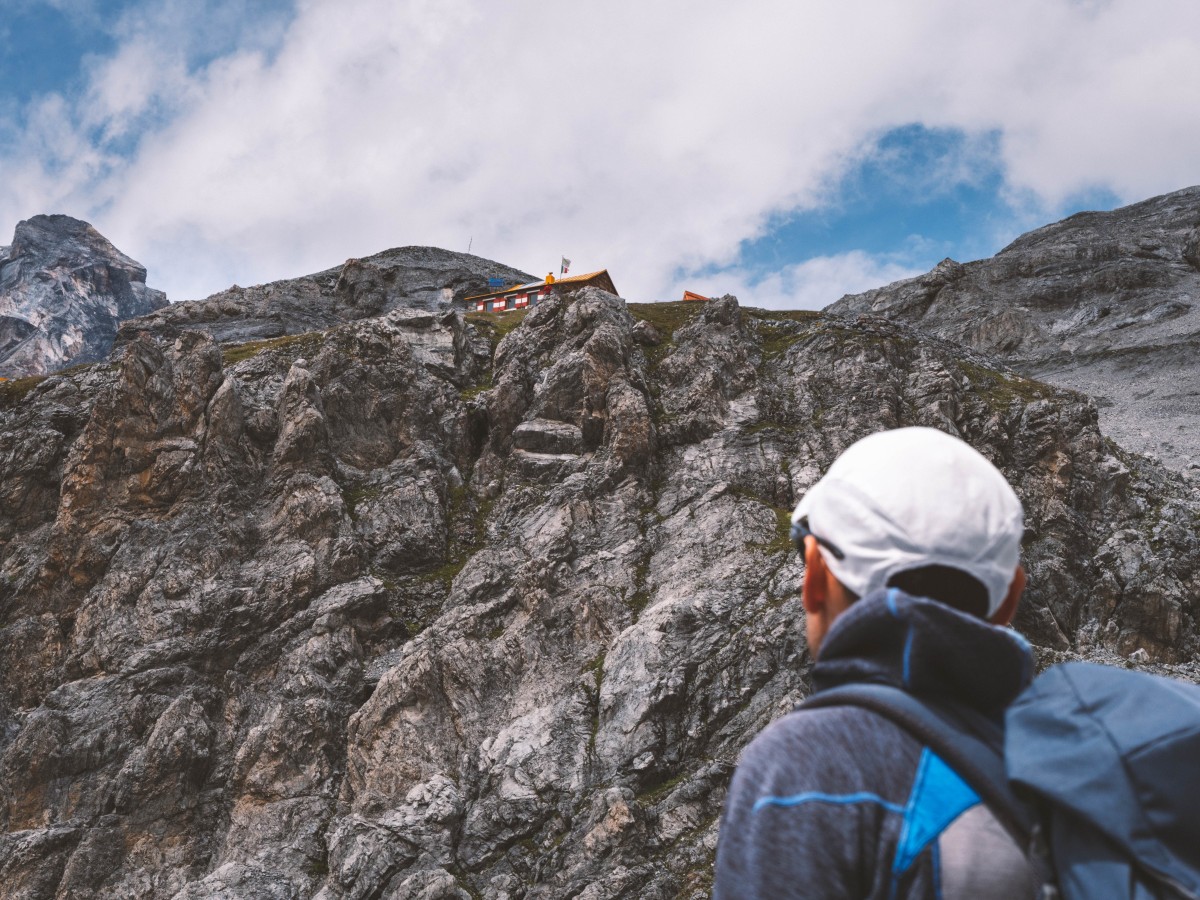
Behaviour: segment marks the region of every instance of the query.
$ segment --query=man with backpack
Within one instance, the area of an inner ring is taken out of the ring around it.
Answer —
[[[929,898],[986,900],[1054,896],[1061,885],[1066,897],[1193,897],[1200,882],[1200,819],[1176,795],[1195,785],[1200,749],[1200,689],[1146,675],[1084,664],[1055,667],[1030,687],[1034,666],[1029,644],[1009,628],[1026,582],[1018,557],[1024,528],[1022,505],[999,471],[966,443],[931,428],[907,428],[873,434],[850,447],[803,497],[793,515],[793,538],[805,561],[802,599],[813,665],[813,698],[770,726],[745,749],[730,788],[720,833],[713,898]],[[1130,697],[1160,713],[1130,713]],[[1151,783],[1170,770],[1177,784]]]

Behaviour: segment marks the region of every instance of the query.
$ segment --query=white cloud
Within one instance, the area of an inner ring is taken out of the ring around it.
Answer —
[[[566,254],[580,271],[607,265],[630,299],[658,298],[682,283],[677,273],[721,269],[748,292],[747,302],[828,302],[869,276],[888,281],[905,267],[855,254],[812,260],[762,280],[737,268],[739,247],[781,213],[820,205],[840,176],[887,130],[908,123],[965,130],[973,139],[994,135],[1008,187],[1052,208],[1074,192],[1104,186],[1128,201],[1195,182],[1200,117],[1186,115],[1200,89],[1200,6],[1189,0],[1021,0],[989,5],[943,0],[828,2],[787,0],[551,3],[546,0],[302,0],[286,29],[272,16],[259,32],[244,0],[195,7],[177,0],[154,0],[121,20],[119,52],[90,66],[88,93],[57,108],[59,143],[48,165],[35,152],[56,134],[48,120],[0,158],[0,230],[37,211],[65,211],[89,219],[124,250],[150,266],[152,282],[182,300],[229,285],[293,276],[407,242],[465,249],[540,273]]]
[[[681,278],[665,295],[651,299],[679,300],[684,289],[710,296],[734,294],[742,305],[771,309],[820,309],[850,293],[858,293],[902,279],[916,276],[924,271],[892,259],[874,256],[859,250],[843,254],[815,257],[764,275],[738,267],[731,267],[709,275]]]

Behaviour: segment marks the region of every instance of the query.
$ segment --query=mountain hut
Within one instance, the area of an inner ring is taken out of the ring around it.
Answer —
[[[607,269],[579,275],[555,277],[551,280],[543,280],[526,284],[509,286],[483,294],[466,298],[467,310],[479,312],[500,312],[531,307],[548,298],[554,292],[572,291],[587,286],[594,286],[613,294],[618,294]]]

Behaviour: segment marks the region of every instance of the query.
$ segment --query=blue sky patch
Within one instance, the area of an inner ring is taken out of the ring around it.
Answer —
[[[915,123],[886,132],[850,166],[841,179],[829,191],[819,208],[799,210],[777,218],[762,237],[744,243],[741,252],[741,263],[755,272],[770,272],[806,259],[861,251],[925,270],[947,257],[963,262],[990,256],[1028,229],[1088,209],[1113,209],[1121,203],[1111,191],[1098,190],[1072,197],[1066,205],[1054,210],[1030,210],[1006,192],[999,143],[1002,137],[996,132],[973,138],[961,130],[928,128]]]
[[[96,0],[94,14],[73,17],[50,5],[35,1],[19,2],[0,19],[0,84],[4,85],[5,102],[23,105],[38,96],[51,92],[65,93],[78,87],[81,82],[80,62],[87,54],[106,54],[115,50],[116,44],[109,32],[97,26],[99,17],[115,18],[128,3],[117,0]]]

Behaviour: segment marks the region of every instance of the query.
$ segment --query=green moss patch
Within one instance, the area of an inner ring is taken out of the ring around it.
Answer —
[[[581,668],[581,673],[591,672],[593,675],[597,692],[599,692],[603,676],[603,671],[605,660],[605,651],[601,652]]]
[[[466,485],[449,488],[447,500],[446,517],[449,537],[446,560],[442,565],[417,576],[422,582],[441,585],[448,593],[454,579],[470,560],[486,543],[487,523],[495,503],[494,499],[472,498]]]
[[[355,517],[358,505],[364,502],[375,499],[381,495],[382,487],[375,485],[367,485],[354,487],[342,488],[342,497],[345,505],[351,517]]]
[[[677,330],[693,322],[705,307],[705,303],[697,301],[684,302],[628,303],[627,308],[636,320],[649,322],[661,336],[661,343],[653,347],[647,347],[644,352],[652,367],[657,365],[674,347],[674,335]]]
[[[803,324],[810,324],[821,318],[822,314],[818,311],[808,310],[767,310],[755,308],[745,308],[742,313],[760,321],[775,321],[779,322],[786,321],[795,322]]]
[[[29,376],[10,380],[0,381],[0,408],[11,408],[20,402],[39,384],[48,376]]]
[[[636,320],[648,322],[655,327],[665,342],[670,342],[676,330],[690,323],[703,311],[705,304],[699,301],[677,302],[645,303],[628,303],[627,308]]]
[[[325,332],[311,332],[297,335],[287,335],[276,338],[249,342],[225,347],[222,352],[224,364],[229,366],[253,357],[265,351],[287,349],[294,350],[296,357],[319,349],[325,338]]]
[[[769,555],[780,553],[787,553],[793,550],[790,535],[791,523],[790,519],[791,513],[787,510],[772,506],[771,508],[775,515],[777,527],[775,536],[771,540],[763,542],[752,542],[747,545],[753,549],[761,551]],[[762,504],[765,501],[759,500]]]
[[[80,363],[60,370],[55,374],[63,376],[73,377],[86,374],[94,370],[115,371],[119,369],[119,365],[112,362],[93,362],[89,363]]]
[[[650,787],[638,796],[638,800],[645,806],[654,806],[668,796],[672,791],[686,780],[688,773],[684,772],[661,783]]]
[[[437,583],[449,591],[454,579],[465,566],[469,558],[464,555],[454,557],[449,561],[435,569],[421,574],[419,578],[424,581]]]
[[[464,315],[464,320],[487,331],[492,347],[493,354],[502,339],[521,324],[530,310],[523,309],[497,313],[487,312],[469,312]]]
[[[491,389],[494,385],[492,374],[488,372],[482,381],[478,384],[460,391],[460,398],[465,401],[470,400]]]
[[[1054,396],[1055,389],[1045,383],[1013,374],[1000,372],[965,360],[956,360],[955,364],[961,374],[967,378],[973,391],[992,407],[1007,407],[1016,402],[1025,404]]]
[[[604,651],[602,651],[581,670],[581,674],[589,671],[593,674],[595,689],[595,703],[591,719],[588,749],[590,755],[595,749],[595,741],[600,727],[599,708],[599,701],[606,655]]]
[[[787,552],[793,550],[790,538],[791,518],[791,511],[786,509],[774,506],[768,501],[746,489],[732,484],[729,489],[729,493],[767,507],[774,513],[776,521],[776,533],[770,540],[762,542],[751,542],[746,546],[771,554],[781,552]]]

